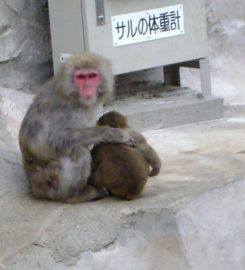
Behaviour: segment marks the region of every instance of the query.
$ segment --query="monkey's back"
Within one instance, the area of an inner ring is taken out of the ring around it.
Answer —
[[[95,186],[104,187],[112,194],[123,198],[132,199],[136,197],[140,194],[144,187],[146,183],[149,173],[149,166],[141,153],[137,149],[124,144],[101,144],[94,147],[92,151],[92,174],[90,182],[92,185],[95,184]]]

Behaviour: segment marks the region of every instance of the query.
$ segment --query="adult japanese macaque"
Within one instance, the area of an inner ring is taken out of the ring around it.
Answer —
[[[131,144],[133,141],[127,131],[106,126],[96,126],[96,113],[98,108],[109,98],[113,91],[113,85],[114,81],[109,62],[96,54],[84,53],[72,57],[61,67],[60,71],[41,88],[27,112],[22,123],[19,134],[19,142],[23,160],[23,164],[31,187],[31,191],[34,197],[73,203],[77,203],[92,200],[100,197],[102,195],[94,188],[86,184],[91,171],[91,156],[89,148],[93,145],[104,142],[111,143],[122,143]]]
[[[107,125],[116,128],[123,128],[128,131],[130,135],[135,141],[135,146],[134,148],[124,144],[111,144],[103,143],[95,146],[92,151],[92,173],[88,183],[97,189],[103,191],[105,188],[110,194],[127,199],[133,199],[139,196],[145,185],[149,176],[154,176],[158,174],[161,167],[161,161],[159,157],[152,147],[147,142],[143,135],[131,129],[127,125],[127,118],[117,112],[113,111],[104,115],[99,119],[98,124],[99,126],[103,126]]]

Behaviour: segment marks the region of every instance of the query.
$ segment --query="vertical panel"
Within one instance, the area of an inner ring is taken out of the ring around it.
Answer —
[[[199,60],[200,67],[201,83],[202,92],[204,97],[208,97],[212,95],[211,82],[210,69],[209,64],[209,60],[206,58]]]
[[[54,68],[55,74],[60,64],[60,54],[71,54],[80,52],[84,51],[84,44],[83,27],[81,9],[81,0],[49,0],[49,9],[51,30],[52,40],[53,56],[54,64]]]

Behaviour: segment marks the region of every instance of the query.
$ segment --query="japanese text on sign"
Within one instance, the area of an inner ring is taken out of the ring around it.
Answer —
[[[114,46],[118,46],[131,44],[141,42],[163,38],[184,34],[184,20],[183,5],[179,4],[181,5],[176,5],[138,12],[133,13],[123,14],[111,17],[112,24],[113,44]]]

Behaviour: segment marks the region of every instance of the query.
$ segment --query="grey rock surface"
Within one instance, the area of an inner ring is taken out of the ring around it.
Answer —
[[[245,2],[242,0],[237,0],[235,3],[228,0],[206,0],[209,44],[209,58],[211,67],[212,83],[212,89],[214,94],[224,98],[227,104],[245,104],[245,97],[243,93],[244,85],[245,69],[244,71],[245,59],[243,49],[245,45],[245,41],[244,37],[245,31]],[[194,89],[201,89],[200,84],[199,72],[194,69],[182,68],[182,79],[183,85],[186,85]]]
[[[0,85],[5,87],[27,91],[31,89],[35,89],[47,79],[51,76],[52,72],[51,51],[51,46],[49,28],[48,5],[47,0],[33,1],[35,0],[0,0]]]
[[[148,141],[158,152],[162,160],[163,166],[159,175],[149,180],[141,197],[133,201],[125,201],[111,197],[95,202],[73,205],[36,200],[31,197],[29,189],[21,163],[21,158],[17,141],[18,129],[27,106],[33,97],[26,94],[15,99],[15,90],[6,96],[3,88],[0,92],[0,231],[1,238],[0,247],[0,269],[8,270],[51,269],[65,270],[69,269],[76,270],[80,269],[91,270],[103,269],[156,270],[168,269],[175,270],[227,270],[232,269],[243,270],[245,266],[244,244],[245,210],[244,198],[245,184],[245,148],[244,143],[245,117],[228,118],[162,130],[153,130],[143,133]]]
[[[244,178],[233,183],[203,194],[194,200],[184,209],[180,211],[177,216],[178,223],[182,240],[185,244],[186,255],[192,269],[204,270],[208,269],[223,270],[228,270],[232,269],[241,270],[245,268],[245,257],[244,253],[245,247],[245,217],[244,213],[245,205],[244,195],[245,189],[245,183]]]

